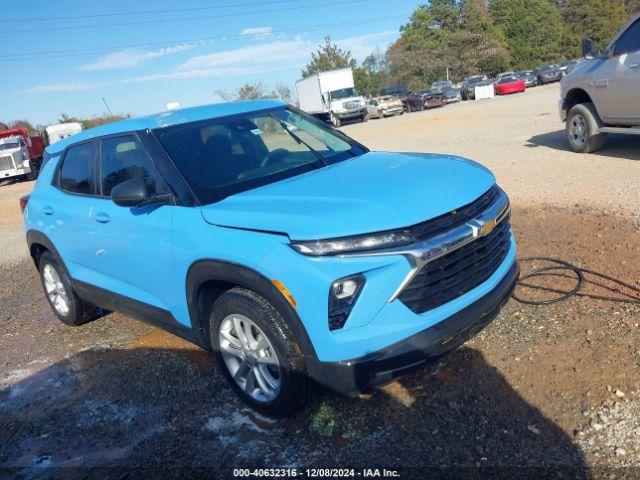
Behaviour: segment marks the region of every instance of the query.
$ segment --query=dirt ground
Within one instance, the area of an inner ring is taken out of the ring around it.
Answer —
[[[548,306],[525,305],[512,300],[493,323],[463,347],[419,371],[398,380],[368,399],[348,399],[318,390],[309,406],[290,419],[276,421],[253,413],[238,401],[214,363],[205,352],[164,332],[116,313],[77,329],[60,324],[49,309],[24,245],[17,199],[33,185],[20,183],[0,187],[0,267],[0,470],[9,477],[50,478],[52,472],[70,478],[87,475],[87,469],[96,469],[89,478],[118,477],[126,468],[144,468],[130,479],[152,472],[155,477],[209,475],[228,478],[230,467],[404,467],[404,478],[544,477],[553,472],[553,478],[637,478],[640,474],[640,306],[578,297]],[[512,222],[522,256],[554,256],[640,286],[640,150],[637,139],[612,138],[611,145],[599,155],[581,156],[566,151],[555,112],[557,84],[489,102],[467,103],[344,128],[347,133],[376,149],[448,152],[476,159],[493,169],[514,202]],[[529,299],[542,294],[528,290],[518,291]],[[603,292],[591,286],[586,291]]]

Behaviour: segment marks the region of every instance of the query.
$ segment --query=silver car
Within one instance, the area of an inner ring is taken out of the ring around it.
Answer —
[[[597,151],[603,147],[608,133],[619,133],[640,135],[640,14],[638,14],[617,34],[607,48],[594,54],[591,40],[583,40],[583,52],[586,59],[578,63],[571,72],[561,82],[561,98],[559,106],[561,120],[566,122],[566,132],[568,141],[574,152],[587,153]]]

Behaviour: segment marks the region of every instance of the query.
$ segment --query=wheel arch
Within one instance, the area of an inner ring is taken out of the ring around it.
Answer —
[[[49,251],[56,259],[63,268],[68,271],[58,251],[51,240],[42,232],[35,230],[29,230],[26,234],[29,251],[36,268],[39,268],[39,260],[41,256],[45,251]]]
[[[202,346],[210,347],[208,326],[211,307],[217,298],[224,292],[236,286],[243,287],[260,295],[272,304],[284,318],[302,351],[305,357],[316,357],[315,350],[301,321],[295,310],[269,279],[255,270],[237,263],[214,259],[203,259],[192,264],[188,271],[186,281],[186,293],[188,310],[193,332],[200,337]]]
[[[567,114],[572,107],[578,104],[583,103],[589,102],[593,103],[593,102],[590,96],[584,89],[580,88],[573,88],[566,94],[565,101],[565,107]]]

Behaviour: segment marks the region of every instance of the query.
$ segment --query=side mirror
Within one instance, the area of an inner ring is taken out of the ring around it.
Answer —
[[[116,205],[124,207],[130,207],[139,205],[145,202],[149,197],[146,185],[143,179],[139,178],[133,178],[119,184],[112,188],[111,193],[112,200]]]
[[[583,57],[588,58],[593,58],[594,54],[594,43],[593,39],[589,38],[584,38],[581,43]]]

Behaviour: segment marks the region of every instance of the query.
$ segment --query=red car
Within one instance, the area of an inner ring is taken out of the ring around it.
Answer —
[[[525,82],[521,79],[515,76],[505,76],[500,79],[494,84],[496,95],[503,95],[515,93],[520,93],[525,91],[526,87]]]

